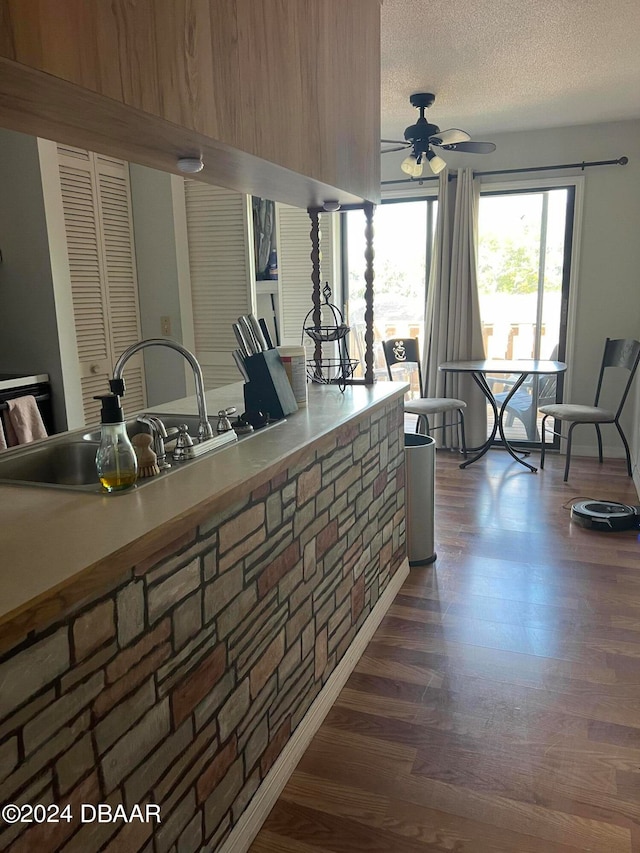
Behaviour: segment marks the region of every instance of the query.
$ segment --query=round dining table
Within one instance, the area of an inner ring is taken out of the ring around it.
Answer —
[[[461,464],[459,468],[464,468],[482,458],[492,446],[498,432],[505,448],[513,458],[535,474],[538,469],[519,456],[505,434],[503,419],[509,402],[529,376],[563,374],[568,366],[562,362],[549,360],[527,359],[504,360],[496,359],[472,360],[451,361],[438,365],[441,371],[451,373],[466,373],[471,375],[492,407],[494,418],[492,429],[485,443],[479,447],[474,455]],[[486,378],[487,374],[510,374],[516,378],[508,394],[499,405]]]

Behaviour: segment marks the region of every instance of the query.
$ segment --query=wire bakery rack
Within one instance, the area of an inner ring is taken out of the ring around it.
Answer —
[[[344,321],[344,316],[338,307],[330,301],[332,291],[327,281],[322,292],[325,301],[320,307],[320,324],[313,325],[313,316],[317,309],[313,308],[306,315],[303,325],[302,343],[304,344],[305,335],[321,346],[321,353],[319,357],[317,346],[314,358],[307,360],[307,375],[310,381],[325,384],[336,384],[344,391],[347,382],[353,375],[359,361],[349,357],[347,338],[350,328]]]

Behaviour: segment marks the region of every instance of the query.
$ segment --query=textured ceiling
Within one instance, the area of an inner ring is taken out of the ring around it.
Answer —
[[[408,100],[411,93],[425,91],[436,93],[436,102],[427,113],[428,120],[442,128],[459,127],[468,131],[474,139],[491,139],[492,133],[640,118],[640,0],[438,0],[382,0],[382,137],[402,140],[404,128],[419,116]]]

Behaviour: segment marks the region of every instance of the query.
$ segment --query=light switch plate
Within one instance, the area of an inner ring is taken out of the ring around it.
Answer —
[[[161,316],[160,318],[161,334],[167,336],[171,335],[171,316]]]

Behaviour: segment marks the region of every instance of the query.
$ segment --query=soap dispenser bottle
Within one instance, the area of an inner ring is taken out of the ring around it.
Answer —
[[[135,452],[127,434],[123,413],[118,395],[113,393],[93,398],[101,401],[101,443],[96,455],[96,466],[100,481],[105,490],[109,492],[120,491],[131,487],[137,479],[137,460]]]

